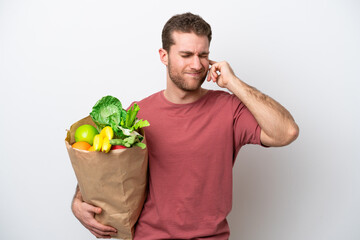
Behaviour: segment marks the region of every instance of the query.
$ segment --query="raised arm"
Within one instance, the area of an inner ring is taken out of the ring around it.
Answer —
[[[222,88],[226,88],[239,98],[254,116],[261,128],[261,143],[267,146],[284,146],[289,144],[296,139],[299,133],[299,129],[290,113],[280,104],[270,97],[262,93],[253,87],[248,85],[237,77],[235,75],[229,64],[226,62],[216,62],[210,60],[211,68],[210,68],[207,80],[215,82]]]
[[[117,231],[115,228],[101,224],[95,218],[95,214],[100,214],[102,210],[101,208],[88,204],[87,203],[83,201],[81,193],[79,189],[79,186],[77,185],[71,208],[72,208],[72,211],[75,216],[81,223],[84,226],[94,235],[98,238],[110,238],[114,235],[115,235]]]

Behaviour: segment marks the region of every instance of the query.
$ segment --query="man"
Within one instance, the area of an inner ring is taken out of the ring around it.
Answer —
[[[230,234],[226,218],[232,207],[232,168],[238,152],[244,144],[257,144],[265,146],[285,146],[298,137],[298,127],[289,112],[277,102],[237,78],[227,62],[216,62],[209,59],[209,47],[211,39],[211,28],[201,17],[189,13],[173,16],[165,25],[162,33],[163,47],[159,51],[160,59],[167,69],[167,85],[165,90],[154,94],[138,102],[141,109],[138,116],[148,120],[152,125],[146,129],[149,154],[149,193],[135,230],[135,240],[174,239],[228,239]],[[73,212],[83,225],[98,237],[109,238],[117,229],[100,224],[94,218],[94,214],[100,213],[101,209],[83,202],[78,188],[72,206]],[[222,91],[207,90],[200,87],[205,80],[212,81],[222,88],[229,89],[233,94]]]

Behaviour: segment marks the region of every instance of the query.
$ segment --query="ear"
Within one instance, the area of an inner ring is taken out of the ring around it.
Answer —
[[[165,49],[161,48],[159,50],[159,54],[161,62],[165,65],[167,66],[168,64],[168,53]]]

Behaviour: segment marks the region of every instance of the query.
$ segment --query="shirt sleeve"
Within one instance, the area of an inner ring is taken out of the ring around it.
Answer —
[[[243,145],[250,144],[256,144],[261,145],[260,135],[261,129],[255,118],[245,105],[234,95],[232,95],[233,111],[233,122],[234,138],[234,142],[235,152],[237,153]]]

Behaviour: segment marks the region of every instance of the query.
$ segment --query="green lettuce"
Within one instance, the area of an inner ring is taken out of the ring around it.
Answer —
[[[136,131],[142,128],[150,125],[148,121],[140,119],[140,120],[136,117],[138,112],[139,112],[140,108],[136,103],[127,111],[123,109],[120,100],[115,97],[109,95],[104,97],[97,102],[94,106],[90,115],[97,127],[100,132],[104,127],[109,126],[113,129],[114,133],[114,138],[111,144],[114,145],[122,145],[126,147],[138,146],[145,149],[146,145],[141,142],[144,138]]]
[[[112,96],[106,96],[97,101],[97,102],[93,107],[92,111],[90,115],[92,119],[98,128],[99,132],[105,127],[107,126],[111,126],[111,127],[119,125],[124,114],[124,111],[126,115],[126,112],[122,107],[120,100]]]
[[[140,110],[139,106],[135,103],[127,112],[126,119],[124,125],[124,127],[128,128],[132,128],[131,127],[133,124],[136,118],[136,116],[139,110]]]
[[[130,128],[133,130],[136,130],[150,125],[148,121],[146,120],[145,120],[139,119],[141,120],[137,120],[134,125]]]

